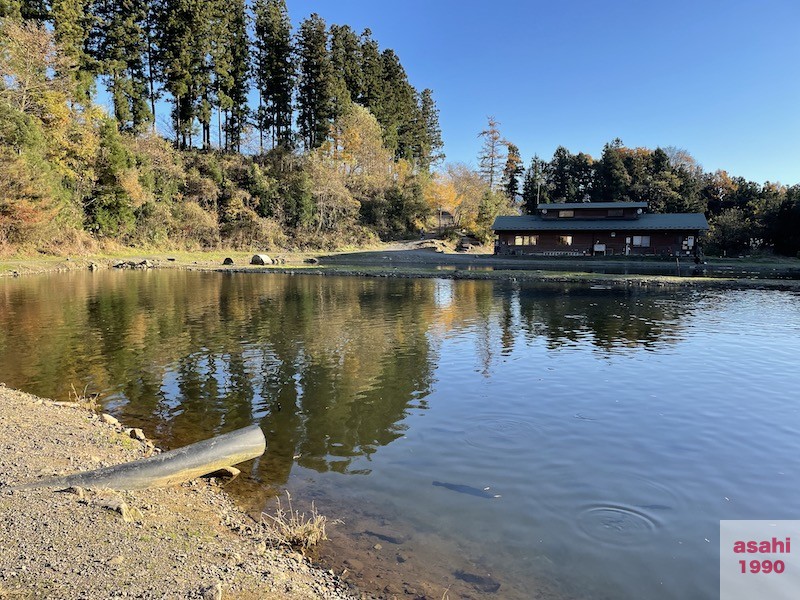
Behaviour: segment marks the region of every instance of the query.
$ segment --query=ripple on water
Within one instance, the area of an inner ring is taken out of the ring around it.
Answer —
[[[624,505],[602,504],[594,504],[586,507],[578,514],[577,523],[580,530],[591,539],[611,546],[627,546],[647,543],[660,526],[658,521],[644,510]]]
[[[484,450],[504,450],[512,446],[522,443],[529,443],[532,434],[537,434],[541,432],[541,428],[535,421],[522,417],[503,415],[482,415],[468,420],[465,428],[464,439],[467,444],[476,448]]]

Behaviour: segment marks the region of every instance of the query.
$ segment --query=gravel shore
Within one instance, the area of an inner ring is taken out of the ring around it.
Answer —
[[[357,597],[333,573],[315,568],[299,554],[271,549],[262,540],[259,524],[235,507],[216,481],[197,480],[174,488],[121,493],[105,490],[44,491],[40,490],[12,491],[4,487],[30,482],[38,478],[88,470],[141,458],[153,452],[152,443],[131,438],[122,428],[106,422],[90,410],[38,398],[0,385],[0,598],[142,598],[349,599]]]

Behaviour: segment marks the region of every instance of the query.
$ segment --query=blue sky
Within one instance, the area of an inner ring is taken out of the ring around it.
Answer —
[[[794,185],[800,180],[800,0],[676,0],[661,2],[626,0],[563,0],[559,2],[495,0],[491,2],[443,0],[384,2],[377,0],[286,0],[295,24],[315,11],[330,23],[348,24],[359,32],[368,26],[381,47],[397,51],[413,85],[419,89],[430,87],[438,104],[447,160],[475,164],[480,142],[477,136],[491,114],[499,121],[502,135],[519,146],[527,164],[534,152],[549,160],[558,144],[599,157],[603,144],[619,136],[627,146],[674,146],[688,150],[707,171],[721,169],[761,183],[768,180]]]

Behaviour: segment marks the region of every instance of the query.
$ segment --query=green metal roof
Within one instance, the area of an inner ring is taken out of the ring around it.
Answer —
[[[580,203],[546,203],[537,205],[537,210],[564,210],[587,209],[610,209],[640,208],[645,209],[649,206],[647,202],[582,202]]]
[[[582,219],[578,218],[544,219],[538,216],[527,215],[521,216],[501,216],[497,217],[492,227],[495,232],[519,231],[560,231],[564,232],[591,231],[634,231],[663,230],[708,230],[709,226],[705,217],[702,213],[676,213],[674,214],[644,214],[636,219]]]

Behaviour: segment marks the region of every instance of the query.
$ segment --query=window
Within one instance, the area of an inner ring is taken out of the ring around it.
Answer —
[[[567,246],[571,246],[573,242],[573,236],[571,235],[561,235],[563,236],[559,236],[559,240],[558,241],[559,245]]]
[[[633,247],[650,247],[650,236],[633,236]]]
[[[523,245],[530,246],[528,245],[533,246],[537,245],[538,240],[538,236],[536,235],[531,235],[529,236],[523,236]]]
[[[570,218],[574,217],[574,211],[572,210],[559,210],[558,217],[561,218]]]
[[[623,209],[608,209],[608,217],[623,217],[624,213],[623,214]]]
[[[514,241],[515,239],[514,244],[516,246],[521,246],[523,242],[523,240],[522,236],[515,236]]]

